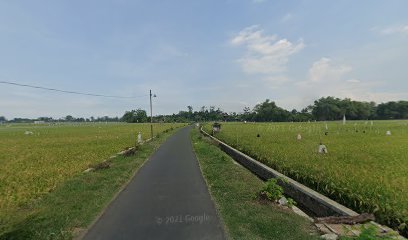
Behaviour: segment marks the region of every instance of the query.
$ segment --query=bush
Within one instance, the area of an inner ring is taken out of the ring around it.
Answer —
[[[261,195],[265,195],[270,201],[278,201],[282,196],[283,198],[283,188],[277,184],[277,179],[270,178],[272,179],[267,180],[264,186],[261,191]]]
[[[283,188],[279,185],[278,184],[278,179],[270,178],[272,179],[270,179],[266,181],[264,186],[259,193],[259,197],[264,200],[266,199],[273,202],[278,202],[283,196],[284,198],[283,192],[284,194]],[[289,198],[286,198],[287,203],[278,203],[290,208],[296,205],[296,203],[293,199]],[[279,180],[284,182],[287,180],[283,179],[279,179]]]

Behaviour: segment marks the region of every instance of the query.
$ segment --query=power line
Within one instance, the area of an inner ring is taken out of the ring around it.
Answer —
[[[117,98],[127,99],[131,99],[148,96],[149,95],[132,96],[134,97],[128,96],[123,96],[107,95],[90,93],[86,93],[74,91],[70,91],[57,89],[44,87],[31,85],[25,84],[21,84],[13,82],[4,81],[0,81],[1,84],[5,84],[17,86],[24,87],[39,89],[51,91],[66,93],[71,94],[83,95],[97,97]]]

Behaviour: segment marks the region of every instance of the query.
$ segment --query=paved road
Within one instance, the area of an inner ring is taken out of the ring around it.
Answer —
[[[85,236],[84,239],[118,239],[175,239],[179,240],[186,239],[224,239],[224,232],[209,194],[193,151],[189,134],[190,127],[180,130],[166,141],[143,166],[128,185],[110,205],[101,217]]]

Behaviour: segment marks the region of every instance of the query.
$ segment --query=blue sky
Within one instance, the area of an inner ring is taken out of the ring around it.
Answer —
[[[60,117],[70,114],[76,117],[103,116],[120,116],[127,110],[139,108],[148,109],[148,90],[152,89],[158,97],[154,99],[154,114],[167,114],[179,111],[190,104],[197,110],[202,106],[214,105],[228,112],[240,112],[246,106],[252,107],[265,99],[270,99],[288,110],[306,107],[319,97],[328,95],[377,102],[408,99],[408,13],[408,0],[324,1],[301,0],[295,1],[252,0],[182,1],[90,1],[15,1],[0,1],[0,81],[9,81],[74,91],[78,91],[109,95],[142,96],[134,99],[114,99],[72,95],[0,84],[0,114],[8,118],[49,116]]]

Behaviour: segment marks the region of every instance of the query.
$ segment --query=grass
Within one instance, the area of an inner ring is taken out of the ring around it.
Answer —
[[[395,228],[399,228],[407,236],[408,210],[408,183],[408,121],[374,121],[372,125],[370,121],[348,122],[345,126],[340,122],[328,122],[326,131],[326,123],[319,122],[311,123],[223,123],[221,132],[217,133],[216,137],[277,170],[359,212],[373,212],[379,221]],[[317,149],[320,142],[324,143],[328,147],[329,154],[317,154]],[[302,141],[297,140],[297,133],[302,134]],[[388,130],[392,132],[392,136],[385,136]],[[210,125],[205,125],[206,129],[210,131]]]
[[[0,137],[2,144],[0,148],[1,196],[0,203],[0,239],[70,239],[76,230],[86,227],[118,190],[132,175],[169,133],[161,134],[159,139],[142,146],[135,156],[127,158],[123,157],[117,157],[113,159],[111,168],[88,173],[81,173],[92,163],[100,162],[128,146],[132,146],[136,138],[135,134],[140,130],[146,137],[150,129],[148,125],[132,124],[98,124],[82,126],[74,125],[36,127],[32,126],[13,126],[0,129]],[[166,129],[177,125],[161,125],[155,128],[157,132],[162,132]],[[33,131],[33,135],[23,135],[26,129]]]
[[[264,184],[261,180],[239,165],[235,164],[233,160],[219,149],[201,136],[197,130],[192,130],[192,136],[193,146],[199,161],[201,169],[218,210],[225,225],[229,238],[234,239],[289,239],[300,239],[304,240],[313,239],[318,239],[315,231],[310,222],[287,209],[275,205],[262,203],[254,197],[257,191],[261,190]]]

